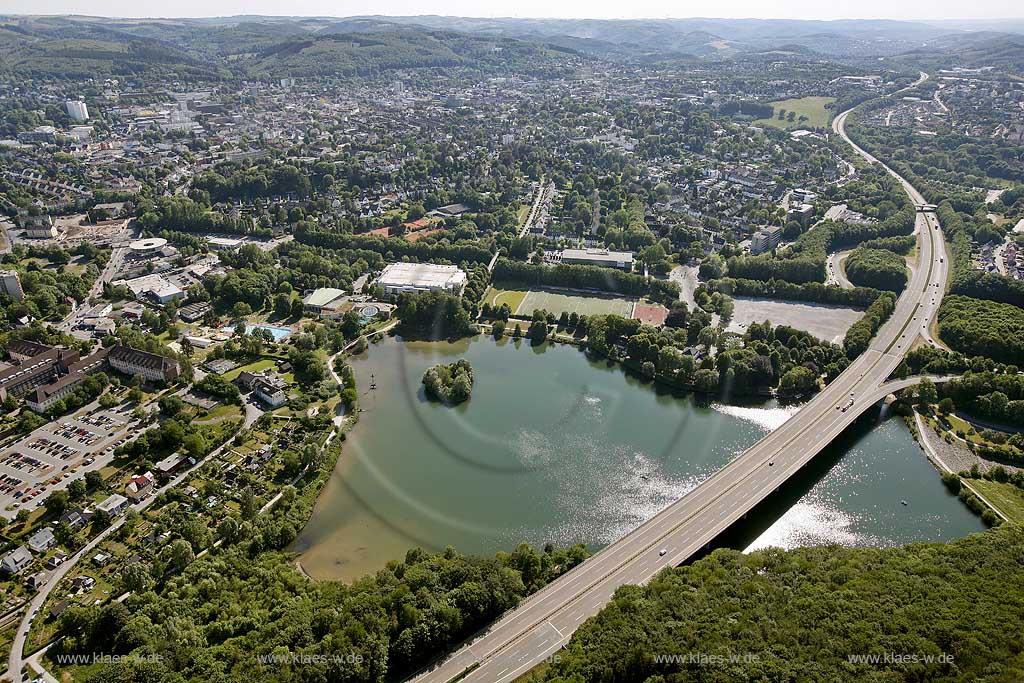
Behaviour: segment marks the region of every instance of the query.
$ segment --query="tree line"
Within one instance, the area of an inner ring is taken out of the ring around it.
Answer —
[[[452,263],[467,262],[488,264],[493,254],[491,248],[473,240],[442,241],[434,242],[429,238],[411,243],[403,238],[390,238],[377,235],[360,235],[317,228],[311,224],[305,223],[299,225],[295,233],[295,239],[304,244],[332,249],[346,249],[367,250],[379,254],[389,261],[412,259],[423,262],[447,262]]]
[[[955,407],[963,409],[973,415],[996,422],[1024,427],[1024,376],[1017,374],[1010,374],[989,371],[977,373],[970,372],[947,382],[942,389],[942,393],[952,399]]]
[[[854,359],[869,348],[871,340],[884,323],[889,319],[896,306],[896,296],[890,292],[886,292],[877,298],[868,308],[864,316],[853,324],[847,331],[843,343],[848,358]]]
[[[657,301],[674,301],[678,299],[680,291],[678,283],[654,278],[646,279],[641,275],[599,266],[564,264],[552,266],[519,262],[504,258],[498,258],[492,275],[495,280],[519,283],[532,286],[544,286],[612,292],[633,296],[646,296]]]

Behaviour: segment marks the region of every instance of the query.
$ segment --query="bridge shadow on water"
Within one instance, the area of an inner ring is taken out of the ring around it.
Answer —
[[[687,560],[684,565],[701,558],[718,548],[730,548],[742,551],[748,547],[803,498],[833,469],[857,442],[878,426],[882,410],[882,406],[875,406],[863,414],[808,463],[781,486],[716,538],[710,545]]]

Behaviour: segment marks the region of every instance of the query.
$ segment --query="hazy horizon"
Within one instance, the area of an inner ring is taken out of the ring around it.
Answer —
[[[1010,0],[995,0],[967,5],[946,0],[911,0],[899,3],[871,0],[857,3],[843,2],[828,6],[808,0],[795,0],[766,8],[764,3],[751,0],[728,0],[716,6],[717,16],[704,16],[680,10],[679,6],[657,0],[641,0],[630,4],[626,13],[621,3],[599,3],[569,0],[555,6],[536,0],[525,0],[517,4],[518,11],[510,14],[506,3],[482,3],[464,0],[392,0],[385,4],[369,0],[348,1],[342,11],[326,0],[294,0],[287,5],[288,12],[280,12],[281,3],[270,0],[181,0],[174,5],[178,11],[168,15],[166,3],[146,0],[12,0],[0,13],[5,16],[49,16],[72,15],[88,17],[128,19],[208,19],[256,16],[279,18],[346,18],[370,16],[401,17],[433,16],[490,19],[635,20],[693,19],[716,20],[805,20],[809,21],[884,20],[919,22],[998,22],[1024,19],[1017,2]]]

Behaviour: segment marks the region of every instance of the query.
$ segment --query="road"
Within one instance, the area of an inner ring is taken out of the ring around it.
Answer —
[[[112,249],[111,254],[105,266],[91,287],[83,303],[70,312],[66,318],[55,326],[62,332],[70,332],[79,324],[81,315],[90,307],[86,303],[97,299],[102,293],[104,284],[108,282],[122,269],[128,250],[124,247],[117,246]]]
[[[917,213],[920,264],[897,303],[896,309],[865,351],[846,370],[785,423],[644,524],[524,601],[455,653],[414,677],[417,682],[446,683],[459,676],[466,682],[508,683],[548,658],[567,642],[574,630],[606,604],[620,585],[645,583],[664,568],[679,565],[707,547],[718,536],[773,493],[864,412],[888,394],[916,379],[890,383],[886,381],[937,309],[947,278],[942,236],[934,214]],[[843,127],[848,111],[837,116],[835,129],[859,155],[872,162],[878,161],[848,140]],[[922,196],[907,182],[890,170],[915,203],[924,204]]]
[[[826,284],[835,284],[844,289],[852,289],[854,286],[845,275],[841,265],[844,260],[850,255],[851,251],[842,251],[830,254],[827,259],[827,280]]]
[[[919,440],[929,459],[945,472],[955,474],[957,473],[946,464],[932,445],[931,440],[936,437],[929,426],[923,421],[919,412],[914,411],[915,422],[919,436]],[[997,507],[973,486],[968,478],[963,478],[960,484],[973,493],[990,509],[1004,521],[1010,521],[1008,517]]]
[[[24,647],[35,612],[40,610],[54,588],[60,583],[61,579],[104,540],[114,533],[125,523],[126,515],[122,513],[113,524],[90,541],[81,549],[53,571],[45,584],[29,603],[25,613],[12,642],[7,675],[16,683],[24,679],[16,674],[22,671],[24,665],[23,658]],[[213,450],[188,471],[178,474],[162,487],[155,489],[148,498],[128,508],[141,512],[150,506],[157,498],[159,494],[177,486],[186,481],[188,473],[196,470],[231,446],[233,436],[225,441],[223,445]],[[241,429],[248,429],[262,413],[247,405],[246,416]]]
[[[544,214],[546,207],[550,202],[554,194],[554,184],[548,182],[542,177],[538,184],[535,198],[527,218],[519,232],[518,237],[520,238],[524,237],[537,220]]]
[[[680,288],[680,300],[684,301],[691,311],[697,308],[694,296],[694,293],[698,285],[698,268],[695,266],[676,266],[671,271],[669,275],[669,279],[679,284]]]

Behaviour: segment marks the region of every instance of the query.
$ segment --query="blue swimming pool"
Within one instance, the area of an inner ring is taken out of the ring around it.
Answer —
[[[246,333],[250,335],[254,329],[261,329],[269,331],[272,335],[275,342],[279,342],[286,338],[292,333],[292,329],[287,327],[277,327],[265,324],[261,324],[255,325],[247,323],[246,326]]]

